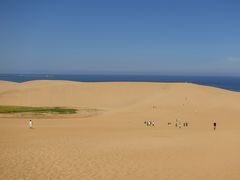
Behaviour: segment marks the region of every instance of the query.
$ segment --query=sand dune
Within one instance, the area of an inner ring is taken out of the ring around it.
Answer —
[[[22,83],[15,83],[0,81],[0,105],[37,106],[87,107],[104,110],[92,117],[84,118],[79,115],[63,118],[33,118],[35,128],[31,130],[27,128],[28,119],[20,118],[0,118],[0,179],[130,179],[168,179],[172,180],[181,179],[186,180],[215,179],[219,180],[232,179],[240,179],[240,157],[239,153],[240,147],[240,93],[209,87],[186,83],[84,83],[65,81],[33,81]],[[166,125],[170,122],[175,123],[176,118],[180,121],[189,123],[190,127],[181,129]],[[146,127],[143,122],[147,120],[155,120],[155,127]],[[217,122],[217,131],[213,131],[212,122]]]

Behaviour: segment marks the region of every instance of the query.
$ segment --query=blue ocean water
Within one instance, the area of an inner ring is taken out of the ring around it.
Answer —
[[[57,74],[53,75],[41,74],[0,74],[0,80],[10,81],[17,82],[22,82],[34,80],[65,80],[85,82],[186,82],[193,83],[201,85],[210,86],[216,87],[229,90],[234,91],[240,92],[240,77],[219,77],[197,76],[173,76],[151,75],[102,75],[104,74],[98,75],[63,75]]]

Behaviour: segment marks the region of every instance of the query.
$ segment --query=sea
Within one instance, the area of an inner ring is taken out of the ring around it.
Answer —
[[[201,85],[210,86],[224,89],[232,91],[240,92],[240,77],[231,77],[209,76],[175,76],[153,75],[130,75],[124,74],[119,75],[113,74],[115,75],[107,74],[80,74],[76,75],[64,74],[0,74],[0,80],[10,81],[17,82],[24,82],[34,80],[65,80],[83,82],[158,82],[171,83],[175,82],[180,83],[193,83]]]

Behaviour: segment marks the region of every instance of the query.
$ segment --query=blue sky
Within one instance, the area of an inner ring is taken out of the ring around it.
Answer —
[[[0,0],[0,73],[69,73],[73,74],[90,73],[145,73],[197,75],[240,75],[240,1],[236,0],[168,0],[164,1],[138,0],[115,0],[107,1],[101,0],[91,1],[71,0],[59,1],[43,0],[39,1],[35,0]]]

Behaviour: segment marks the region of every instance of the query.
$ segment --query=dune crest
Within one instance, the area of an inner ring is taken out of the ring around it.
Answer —
[[[84,118],[78,115],[47,118],[43,116],[31,118],[33,122],[33,129],[28,128],[29,117],[0,117],[0,179],[88,179],[105,180],[116,179],[137,180],[141,179],[148,180],[162,179],[177,180],[200,180],[204,179],[219,180],[231,180],[240,179],[240,157],[239,153],[240,147],[240,120],[240,93],[209,87],[186,83],[133,83],[129,82],[115,83],[84,83],[65,81],[31,81],[33,82],[17,83],[0,82],[0,105],[65,107],[74,108],[86,108],[86,113],[90,113],[92,107],[103,111],[93,116],[86,114]],[[188,122],[188,127],[175,127],[176,120],[182,123]],[[154,121],[155,126],[146,126],[143,121]],[[213,122],[217,123],[217,129],[213,131]]]

